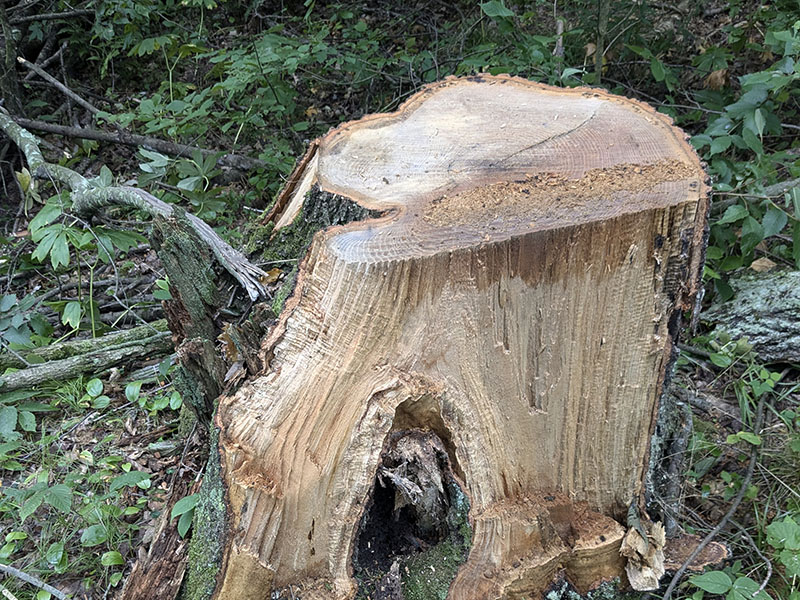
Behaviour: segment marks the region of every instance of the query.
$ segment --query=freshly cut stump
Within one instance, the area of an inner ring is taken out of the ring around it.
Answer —
[[[445,514],[462,494],[468,508],[467,553],[446,594],[451,599],[536,598],[561,575],[582,592],[625,571],[619,552],[628,506],[642,494],[651,431],[682,310],[690,308],[698,286],[708,202],[701,164],[681,133],[664,117],[643,104],[591,89],[557,89],[514,78],[483,76],[448,80],[423,89],[393,114],[372,115],[335,129],[312,146],[270,217],[280,227],[294,220],[309,192],[338,194],[382,215],[319,232],[301,265],[295,291],[262,349],[268,370],[219,403],[220,448],[230,519],[225,561],[216,594],[220,598],[263,598],[290,585],[305,598],[354,598],[357,592],[358,545],[371,548],[377,516],[385,514],[387,537],[406,518],[409,543],[387,542],[391,554],[413,552],[451,534]],[[405,460],[386,461],[402,437],[429,444]],[[383,584],[397,598],[397,576],[404,572],[389,555]],[[438,465],[439,475],[411,465]]]

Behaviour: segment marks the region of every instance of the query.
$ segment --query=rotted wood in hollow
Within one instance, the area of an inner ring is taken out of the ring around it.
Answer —
[[[296,289],[263,347],[265,371],[219,403],[220,449],[231,526],[216,598],[263,598],[266,590],[299,584],[304,598],[354,598],[353,561],[360,526],[377,488],[388,442],[397,431],[420,430],[434,432],[446,447],[453,476],[468,499],[471,542],[468,557],[449,586],[448,599],[536,597],[561,574],[581,592],[624,571],[619,552],[627,506],[642,493],[651,429],[681,310],[690,307],[698,285],[707,209],[705,174],[684,136],[664,116],[639,103],[590,89],[556,89],[513,78],[485,76],[445,80],[414,95],[397,113],[375,115],[341,126],[324,137],[296,176],[283,212],[297,209],[313,184],[384,214],[380,217],[319,232],[300,268]]]

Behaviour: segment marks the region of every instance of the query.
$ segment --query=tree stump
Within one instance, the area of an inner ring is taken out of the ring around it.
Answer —
[[[537,597],[561,575],[581,592],[624,573],[620,551],[628,507],[642,495],[651,433],[682,310],[691,308],[702,264],[707,207],[705,176],[698,158],[670,120],[643,104],[591,89],[557,89],[514,78],[482,76],[447,80],[419,91],[395,113],[369,116],[333,130],[311,149],[271,216],[280,225],[292,221],[310,192],[341,195],[381,215],[318,232],[300,267],[296,287],[274,329],[262,345],[265,371],[218,404],[219,446],[229,519],[224,562],[215,594],[219,598],[262,598],[289,585],[304,598],[416,597],[464,599]],[[423,595],[396,580],[415,555],[446,544],[455,549],[464,548],[432,565],[434,571],[455,565],[446,581],[433,582]]]

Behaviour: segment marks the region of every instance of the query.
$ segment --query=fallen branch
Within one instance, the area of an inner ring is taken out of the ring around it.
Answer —
[[[100,112],[99,109],[84,99],[48,73],[40,67],[21,57],[17,57],[18,62],[33,72],[52,85],[68,97],[88,110],[93,114]]]
[[[47,584],[39,579],[11,566],[0,564],[0,571],[17,578],[38,588],[48,592],[54,597],[60,600],[67,600],[68,596],[56,588]]]
[[[152,216],[185,218],[198,236],[210,248],[218,262],[241,284],[252,301],[268,296],[261,279],[266,273],[248,261],[246,257],[222,240],[209,225],[197,217],[174,207],[138,188],[127,186],[99,186],[71,169],[45,162],[35,137],[6,114],[0,112],[0,127],[19,147],[27,159],[31,172],[36,178],[58,180],[70,187],[74,212],[80,216],[88,216],[102,208],[112,205],[122,205],[140,209]]]
[[[167,332],[167,323],[163,319],[155,322],[126,330],[108,334],[104,336],[92,339],[78,340],[69,341],[25,352],[21,355],[26,361],[34,355],[47,362],[60,360],[83,354],[87,354],[105,349],[116,347],[123,343],[151,338],[155,334]],[[9,356],[0,356],[0,372],[9,367],[22,368],[26,366],[22,360]]]
[[[95,10],[85,9],[79,9],[77,10],[53,13],[35,14],[9,19],[9,23],[15,25],[30,22],[50,20],[54,20],[67,19],[85,16],[95,16]]]
[[[30,367],[0,377],[0,391],[4,392],[33,387],[47,381],[70,379],[87,372],[97,372],[130,359],[164,355],[172,349],[171,333],[163,332],[146,338],[122,343],[115,346]]]
[[[42,121],[15,117],[15,121],[23,128],[74,138],[92,140],[126,145],[132,147],[143,147],[172,156],[189,156],[196,151],[206,156],[217,154],[218,152],[211,150],[156,138],[123,132],[112,133],[101,130],[87,128],[64,126]],[[218,165],[244,171],[265,167],[265,163],[261,160],[234,154],[226,154],[217,159]]]

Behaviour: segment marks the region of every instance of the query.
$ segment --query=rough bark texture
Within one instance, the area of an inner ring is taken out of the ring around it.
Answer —
[[[47,381],[54,381],[77,377],[79,374],[90,372],[97,373],[128,360],[154,358],[163,356],[172,350],[172,344],[169,334],[165,333],[153,333],[148,337],[125,342],[106,347],[102,347],[91,352],[26,368],[15,372],[0,376],[0,391],[4,392],[18,389],[31,388]]]
[[[763,362],[800,362],[800,271],[778,271],[774,272],[742,275],[729,280],[735,294],[733,300],[711,307],[703,316],[717,325],[716,330],[727,332],[733,339],[746,338]]]
[[[29,362],[50,362],[114,347],[124,343],[150,338],[155,334],[168,331],[165,319],[150,323],[129,329],[110,333],[97,338],[91,338],[68,341],[19,353],[21,357]],[[9,353],[0,355],[0,371],[4,371],[7,367],[23,368],[27,365],[17,357]]]
[[[14,115],[22,115],[23,111],[22,94],[21,96],[19,81],[16,70],[16,64],[17,44],[12,27],[8,20],[5,5],[0,5],[0,95],[4,108]]]
[[[216,598],[267,598],[271,590],[301,589],[303,598],[353,598],[357,592],[355,573],[361,528],[389,484],[394,494],[393,518],[407,520],[406,533],[420,541],[418,550],[392,549],[386,558],[411,562],[414,552],[445,543],[453,528],[433,536],[445,507],[458,502],[458,490],[424,503],[426,485],[401,473],[390,458],[393,442],[403,431],[434,433],[448,457],[432,480],[454,481],[468,505],[468,553],[453,579],[418,593],[456,599],[537,597],[562,574],[580,592],[625,572],[620,552],[628,504],[639,501],[648,462],[648,445],[681,309],[689,309],[698,284],[707,209],[705,175],[693,151],[667,118],[638,103],[593,90],[556,89],[509,77],[477,77],[434,84],[409,100],[396,114],[370,116],[332,131],[303,164],[283,209],[296,215],[313,184],[384,214],[380,218],[330,228],[316,235],[298,272],[296,288],[263,347],[264,372],[219,402],[221,475],[227,489],[228,537]],[[391,559],[385,587],[395,593]],[[272,222],[288,225],[278,210]]]

